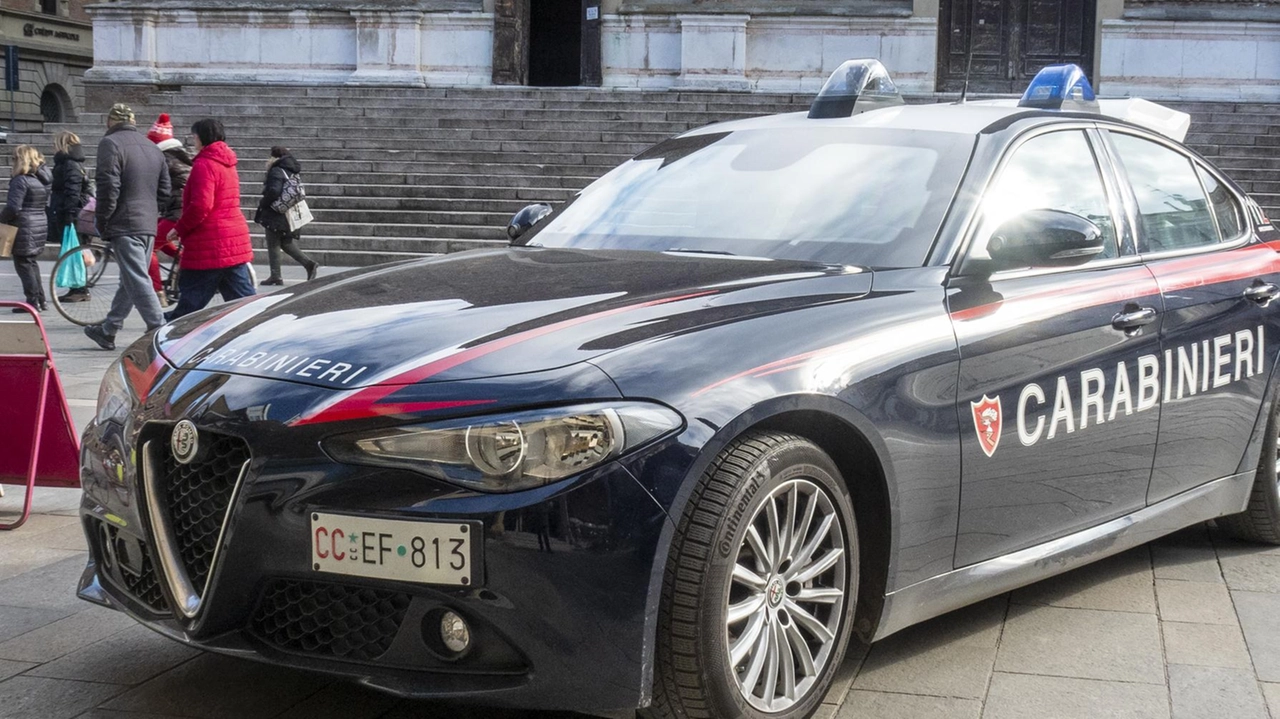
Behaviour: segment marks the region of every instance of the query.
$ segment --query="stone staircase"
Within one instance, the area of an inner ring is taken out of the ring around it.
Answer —
[[[726,119],[807,109],[809,95],[785,95],[510,88],[446,89],[190,86],[180,91],[151,93],[146,106],[134,106],[144,131],[161,111],[171,113],[179,137],[199,117],[216,116],[225,123],[230,143],[239,155],[244,210],[249,218],[256,207],[270,145],[289,145],[301,162],[315,221],[304,230],[303,247],[327,265],[363,265],[414,256],[505,244],[505,225],[512,214],[531,202],[559,203],[600,175],[653,143],[692,128]],[[1177,105],[1194,115],[1189,143],[1240,182],[1275,218],[1280,209],[1280,106],[1259,104],[1195,103]],[[83,115],[77,124],[46,127],[46,133],[11,139],[50,148],[52,132],[64,126],[80,134],[91,157],[104,128],[102,115]],[[251,223],[256,247],[263,248],[261,228]]]
[[[300,161],[315,221],[304,230],[303,247],[327,265],[364,265],[407,257],[506,244],[505,226],[513,213],[533,202],[560,203],[594,179],[654,143],[691,128],[728,119],[806,109],[808,96],[653,92],[612,92],[581,90],[485,89],[262,88],[255,92],[233,87],[188,87],[180,92],[152,93],[146,106],[134,106],[142,130],[161,112],[169,112],[180,137],[196,118],[219,117],[239,158],[243,209],[251,218],[258,201],[270,145],[287,144]],[[50,148],[52,132],[65,127],[82,136],[92,164],[94,148],[104,129],[102,115],[91,115],[72,125],[46,127],[46,134],[24,136],[19,140]],[[256,248],[263,248],[261,228],[251,223]]]

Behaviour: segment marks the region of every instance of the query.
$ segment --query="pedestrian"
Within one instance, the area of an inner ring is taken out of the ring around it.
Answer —
[[[170,116],[162,112],[147,135],[164,154],[169,172],[171,187],[170,199],[162,209],[158,224],[155,246],[150,263],[149,272],[155,292],[162,307],[167,307],[169,303],[160,275],[159,253],[163,253],[172,259],[178,257],[180,249],[167,238],[181,216],[183,192],[192,167],[192,159],[182,142],[174,137]]]
[[[18,145],[12,152],[12,169],[5,206],[0,212],[0,222],[18,227],[12,251],[12,259],[23,288],[26,303],[41,311],[48,309],[41,281],[38,257],[45,244],[48,234],[46,209],[52,177],[42,155],[31,145]],[[13,312],[25,312],[20,308],[14,308]]]
[[[162,152],[136,128],[133,110],[125,104],[117,103],[111,107],[107,119],[107,131],[97,148],[97,166],[95,176],[97,190],[96,227],[98,234],[108,243],[119,266],[120,283],[104,324],[86,326],[83,332],[103,349],[115,350],[114,337],[135,306],[149,331],[163,326],[164,320],[158,300],[151,286],[148,270],[160,208],[168,201],[170,190],[168,169]]]
[[[85,153],[79,137],[73,132],[63,130],[56,133],[53,138],[53,146],[55,151],[49,207],[50,226],[49,241],[61,245],[67,228],[74,228],[80,212],[93,192],[88,179],[85,167]],[[90,290],[86,287],[69,287],[67,292],[57,299],[61,303],[82,302],[90,300]]]
[[[184,192],[181,216],[168,239],[181,242],[179,298],[176,308],[166,316],[173,320],[204,308],[217,291],[227,301],[256,294],[250,264],[253,254],[248,225],[240,206],[240,187],[235,152],[226,144],[223,124],[216,119],[202,119],[191,125],[192,143],[196,153]]]
[[[305,268],[308,281],[315,278],[319,267],[318,263],[310,259],[298,246],[300,239],[300,230],[291,230],[286,216],[272,208],[272,204],[279,200],[289,179],[300,175],[301,165],[286,146],[273,146],[270,151],[261,199],[254,220],[264,227],[271,275],[260,285],[283,285],[280,263],[281,249]]]

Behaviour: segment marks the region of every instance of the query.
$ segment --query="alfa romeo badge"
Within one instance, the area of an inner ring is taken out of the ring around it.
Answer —
[[[199,437],[197,427],[191,422],[185,419],[178,422],[174,428],[171,439],[171,450],[174,457],[179,463],[188,464],[196,457],[199,447]]]

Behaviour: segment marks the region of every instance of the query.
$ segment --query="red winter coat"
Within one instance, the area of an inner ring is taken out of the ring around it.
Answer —
[[[226,143],[219,141],[203,148],[194,159],[189,178],[183,192],[182,214],[176,228],[182,243],[181,265],[183,269],[206,270],[230,267],[252,261],[253,254],[248,225],[240,205],[240,191],[236,155]]]

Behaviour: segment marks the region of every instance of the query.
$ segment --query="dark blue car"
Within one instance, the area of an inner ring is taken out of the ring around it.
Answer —
[[[144,337],[109,369],[83,443],[83,521],[92,551],[79,593],[190,646],[343,676],[407,697],[461,697],[484,704],[597,711],[644,707],[656,717],[806,717],[816,710],[853,634],[872,642],[910,625],[1212,518],[1237,536],[1280,543],[1275,365],[1280,344],[1280,234],[1232,181],[1181,143],[1186,117],[1142,101],[1098,101],[1077,69],[1049,68],[1020,101],[905,106],[877,62],[853,62],[837,71],[809,112],[707,126],[655,146],[604,176],[554,213],[531,207],[512,224],[513,246],[403,262],[338,275],[191,315]]]

